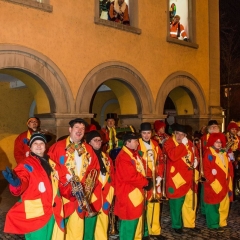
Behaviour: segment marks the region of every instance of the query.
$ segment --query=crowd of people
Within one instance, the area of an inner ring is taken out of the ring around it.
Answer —
[[[231,121],[227,127],[227,133],[221,133],[217,120],[210,120],[208,124],[190,138],[186,126],[175,123],[171,126],[172,135],[165,133],[166,125],[163,120],[156,120],[153,124],[149,122],[141,122],[139,134],[130,126],[122,128],[117,126],[117,113],[108,113],[106,119],[106,125],[100,129],[80,118],[73,119],[69,123],[69,134],[55,143],[46,150],[48,140],[44,134],[39,131],[39,119],[33,117],[27,120],[28,130],[18,136],[15,142],[15,155],[17,166],[12,170],[8,167],[2,172],[4,177],[8,181],[11,193],[15,196],[19,196],[20,200],[7,213],[4,231],[8,233],[25,234],[26,240],[59,240],[63,239],[70,240],[82,239],[87,240],[107,240],[110,234],[119,234],[119,240],[128,240],[167,239],[162,235],[161,222],[161,201],[168,200],[170,209],[171,226],[175,234],[184,234],[184,228],[199,234],[202,230],[196,227],[196,211],[199,207],[202,213],[206,218],[206,226],[212,231],[222,233],[227,226],[227,220],[230,206],[230,202],[237,199],[239,192],[234,190],[239,188],[237,179],[240,148],[240,133],[238,123]]]

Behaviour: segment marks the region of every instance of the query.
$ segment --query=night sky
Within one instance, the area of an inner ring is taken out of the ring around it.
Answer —
[[[240,121],[240,106],[239,102],[240,88],[240,0],[219,0],[219,7],[220,15],[219,13],[220,21],[220,66],[221,98],[221,104],[222,108],[226,110],[226,116],[229,108],[229,116],[226,117],[227,125],[230,120]],[[229,97],[226,97],[224,92],[226,88],[231,88]]]

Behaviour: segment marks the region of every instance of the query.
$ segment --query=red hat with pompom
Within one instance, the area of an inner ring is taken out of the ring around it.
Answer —
[[[224,134],[222,133],[211,133],[208,140],[207,145],[209,147],[213,146],[216,141],[219,140],[221,141],[223,149],[226,145],[226,138]]]
[[[159,129],[163,127],[167,127],[166,126],[165,122],[164,122],[160,120],[156,120],[154,123],[154,128],[157,133]]]
[[[239,127],[237,123],[233,121],[232,121],[228,124],[227,131],[229,131],[233,128],[234,128],[238,129]]]

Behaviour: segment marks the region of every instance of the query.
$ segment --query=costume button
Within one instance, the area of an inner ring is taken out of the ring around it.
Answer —
[[[53,204],[53,207],[57,206],[56,205],[55,201]]]

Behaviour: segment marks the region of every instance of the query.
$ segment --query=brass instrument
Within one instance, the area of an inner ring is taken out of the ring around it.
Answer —
[[[235,140],[231,139],[226,143],[225,151],[228,152],[228,151],[232,146],[233,144],[234,146],[234,141]]]
[[[149,161],[152,161],[152,172],[153,188],[152,195],[149,200],[149,202],[160,202],[160,198],[157,196],[156,191],[157,193],[156,188],[156,177],[155,160],[155,153],[153,149],[148,149],[146,153],[147,154],[146,167],[146,173],[147,171],[147,166]],[[152,159],[148,159],[151,157],[152,157]]]
[[[84,188],[85,186],[84,190],[87,201],[90,202],[92,194],[93,189],[95,185],[96,180],[97,180],[98,173],[96,169],[92,169],[88,174],[86,179],[85,181]]]
[[[116,217],[114,213],[114,205],[115,199],[113,199],[109,213],[109,226],[110,228],[109,235],[113,236],[114,235],[118,234],[118,232],[116,226]]]
[[[190,169],[193,171],[192,178],[192,190],[193,194],[192,199],[192,209],[194,212],[195,206],[195,174],[194,163],[193,163]],[[195,149],[194,150],[193,152],[194,162],[196,158],[195,153]],[[193,146],[195,147],[195,145]]]
[[[98,214],[97,212],[93,212],[89,203],[89,199],[86,196],[82,185],[78,176],[76,176],[73,168],[70,169],[72,176],[72,177],[70,180],[70,181],[72,188],[72,194],[76,197],[79,207],[84,211],[88,212],[88,217],[92,217]],[[96,169],[95,171],[97,171]]]
[[[147,171],[147,166],[149,161],[152,161],[152,172],[153,188],[152,195],[149,200],[150,203],[154,203],[153,204],[152,216],[150,226],[152,229],[152,226],[154,214],[155,203],[156,203],[160,202],[160,198],[156,195],[156,179],[155,158],[155,153],[153,149],[148,149],[146,152],[147,156],[146,165],[146,173]],[[152,160],[151,158],[152,156]]]
[[[202,148],[201,139],[197,138],[194,138],[193,142],[195,143],[193,144],[198,143],[199,143],[199,152],[200,168],[200,175],[199,182],[205,182],[206,180],[205,176],[204,175],[203,165],[202,152]]]
[[[163,201],[168,200],[169,200],[166,195],[166,170],[167,172],[166,168],[167,162],[167,158],[166,154],[163,154],[163,160],[164,168],[164,172],[162,182],[162,195],[160,199],[161,200],[165,200]]]

